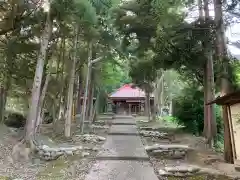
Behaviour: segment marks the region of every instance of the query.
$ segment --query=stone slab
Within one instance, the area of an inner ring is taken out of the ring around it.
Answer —
[[[110,160],[112,161],[97,161],[92,168],[89,173],[86,177],[85,180],[158,180],[157,176],[154,173],[154,169],[150,166],[149,162],[125,161],[114,161]]]
[[[143,145],[139,136],[131,136],[119,135],[116,135],[112,136],[108,136],[102,148],[97,156],[99,157],[103,156],[102,157],[110,156],[108,157],[137,157],[148,158],[148,156]]]
[[[97,156],[99,157],[95,157],[94,160],[120,160],[124,161],[122,160],[127,161],[143,161],[141,162],[145,161],[149,162],[150,158],[148,157],[134,157],[130,156],[120,157],[115,156],[117,157],[111,156],[113,157],[109,156],[104,156],[106,157],[102,156]]]
[[[104,116],[100,115],[98,118],[98,120],[112,120],[113,118],[113,116]]]
[[[133,119],[129,119],[125,118],[127,119],[115,119],[113,120],[113,124],[136,124],[136,121]]]
[[[138,133],[138,131],[136,125],[112,125],[110,129],[109,133],[127,133],[125,134],[130,133]]]
[[[127,115],[114,115],[114,118],[117,119],[133,119],[133,116]]]
[[[108,133],[108,135],[118,135],[131,136],[139,136],[139,133]]]
[[[111,125],[136,125],[136,123],[125,123],[127,122],[121,123],[113,123],[115,122],[111,123]]]

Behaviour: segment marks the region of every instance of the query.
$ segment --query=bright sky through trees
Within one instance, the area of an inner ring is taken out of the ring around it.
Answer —
[[[229,20],[230,19],[231,19],[231,23],[227,28],[226,33],[227,39],[228,37],[229,42],[233,42],[240,41],[240,22],[239,24],[240,19],[233,15],[226,12],[225,11],[225,16],[227,16]],[[185,19],[190,22],[195,20],[198,16],[198,10],[197,3],[195,3],[196,5],[192,8],[185,11],[188,12],[188,17]],[[228,47],[229,51],[233,56],[240,57],[240,49],[232,45],[228,44]],[[213,4],[210,4],[209,6],[210,12],[210,16],[213,17],[214,17],[214,9]]]

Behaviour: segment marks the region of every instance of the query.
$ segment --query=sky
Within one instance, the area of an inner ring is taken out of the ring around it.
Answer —
[[[231,42],[234,42],[239,41],[240,44],[240,23],[234,23],[227,27],[226,34],[226,36],[228,39],[230,43],[226,46],[228,46],[229,53],[236,57],[240,57],[240,49],[232,45],[231,46]],[[192,11],[188,11],[189,14],[186,20],[188,21],[192,21],[198,17],[198,11],[197,6],[196,8],[191,10]],[[214,8],[212,4],[210,6],[209,4],[210,16],[214,17]],[[234,22],[238,20],[239,19],[233,16],[228,14],[228,16],[232,16],[231,17]]]

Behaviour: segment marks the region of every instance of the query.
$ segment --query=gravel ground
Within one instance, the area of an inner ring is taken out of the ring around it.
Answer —
[[[15,145],[17,141],[16,134],[11,131],[8,127],[2,125],[0,128],[1,135],[0,142],[0,179],[9,178],[11,179],[18,178],[25,180],[30,179],[34,180],[38,171],[44,167],[43,165],[37,165],[37,166],[31,163],[23,162],[12,162],[11,154],[13,146]]]
[[[72,156],[66,157],[61,157],[54,161],[44,162],[38,159],[34,159],[33,161],[29,162],[21,162],[13,163],[11,157],[12,147],[16,144],[19,137],[17,133],[12,129],[2,125],[0,128],[0,180],[12,180],[18,178],[18,180],[66,180],[70,179],[79,180],[84,180],[84,178],[95,161],[95,157],[97,153],[96,149],[100,149],[104,141],[97,142],[83,142],[81,139],[77,138],[73,135],[74,138],[68,139],[68,142],[60,135],[53,137],[51,137],[56,143],[61,144],[80,145],[90,150],[85,150],[83,151],[86,156],[87,157],[83,157],[81,153]],[[108,129],[102,129],[96,128],[94,130],[94,134],[104,137],[108,136],[107,135]],[[51,132],[45,128],[44,134],[50,136]],[[96,150],[92,150],[93,147]]]

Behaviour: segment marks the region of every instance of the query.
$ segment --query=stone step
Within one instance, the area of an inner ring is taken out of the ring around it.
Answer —
[[[191,176],[195,175],[201,171],[201,168],[197,166],[185,164],[181,164],[179,165],[175,165],[169,166],[169,165],[165,167],[164,168],[159,170],[159,172],[158,172],[160,176],[175,176],[180,177]]]
[[[108,160],[106,161],[97,161],[92,168],[87,176],[86,176],[85,180],[158,180],[157,176],[154,173],[154,171],[149,162],[128,161],[120,161]]]
[[[123,119],[133,119],[133,116],[129,115],[114,115],[115,120],[116,119],[120,119],[118,120]]]
[[[161,158],[176,159],[182,159],[186,157],[187,153],[191,150],[193,149],[186,145],[176,144],[164,144],[158,145],[160,144],[156,144],[152,146],[146,146],[145,148],[148,153],[152,156],[161,157]]]
[[[141,135],[145,137],[152,137],[162,139],[169,139],[170,138],[168,133],[164,132],[152,131],[144,130],[140,130],[139,134],[140,132],[140,136]]]
[[[102,148],[102,149],[97,156],[100,157],[108,157],[106,156],[115,157],[137,157],[148,158],[148,156],[146,152],[139,136],[133,136],[117,135],[115,136],[108,136]]]
[[[192,148],[187,145],[179,144],[154,144],[156,145],[148,146],[145,147],[146,151],[161,150],[183,150],[187,151],[188,150],[192,150]]]
[[[110,129],[109,133],[127,133],[125,134],[130,133],[138,133],[138,129],[137,131],[136,125],[112,125]]]

